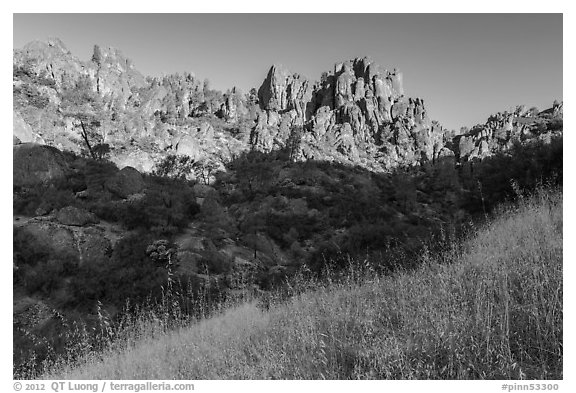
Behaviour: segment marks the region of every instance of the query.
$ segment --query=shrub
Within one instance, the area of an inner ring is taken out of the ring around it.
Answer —
[[[157,266],[146,254],[146,249],[152,241],[150,237],[141,233],[135,233],[124,237],[119,240],[114,248],[110,263],[105,265],[92,264],[87,260],[79,270],[77,274],[73,277],[70,285],[74,303],[67,306],[79,306],[90,309],[98,300],[105,303],[115,305],[119,310],[123,307],[127,299],[136,303],[140,303],[150,296],[157,297],[161,295],[161,286],[166,284],[167,275],[164,267]]]
[[[222,274],[230,272],[232,265],[232,261],[227,257],[217,252],[205,252],[199,264],[199,272],[206,274]]]
[[[15,193],[13,201],[14,213],[29,216],[34,216],[38,213],[48,213],[53,210],[57,210],[66,206],[73,206],[77,205],[77,201],[72,190],[68,189],[59,189],[54,186],[36,186],[36,187]],[[38,212],[39,208],[44,212]]]
[[[171,154],[163,158],[160,162],[156,164],[156,167],[153,172],[155,176],[168,177],[176,179],[186,179],[193,173],[194,160],[190,156],[184,155],[175,155]]]
[[[552,119],[547,125],[547,130],[550,131],[559,131],[563,130],[563,119]]]
[[[18,268],[25,265],[34,266],[41,261],[45,261],[50,254],[48,250],[39,244],[33,235],[24,228],[14,227],[13,230],[13,259],[14,263]]]

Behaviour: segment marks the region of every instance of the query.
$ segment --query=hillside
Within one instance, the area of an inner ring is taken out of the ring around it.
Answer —
[[[50,379],[410,379],[562,379],[563,318],[562,251],[562,193],[540,191],[536,196],[521,201],[519,206],[503,209],[495,220],[476,230],[472,237],[450,251],[436,256],[421,255],[421,268],[384,277],[375,276],[370,267],[350,272],[343,282],[306,282],[309,288],[284,304],[273,304],[268,311],[262,311],[253,303],[245,303],[218,316],[165,335],[155,335],[154,323],[139,331],[137,338],[128,347],[46,375]]]
[[[488,117],[486,123],[450,132],[431,119],[422,99],[405,96],[401,71],[386,69],[366,57],[339,62],[317,82],[274,64],[259,87],[245,94],[235,88],[222,92],[211,89],[209,82],[189,73],[153,78],[143,76],[120,50],[95,46],[91,59],[81,60],[72,55],[59,39],[33,42],[13,52],[13,170],[14,374],[19,375],[43,368],[43,363],[70,356],[67,335],[72,325],[90,334],[88,347],[99,349],[103,315],[112,326],[117,326],[142,304],[162,305],[169,282],[179,291],[178,307],[188,319],[213,313],[224,303],[264,297],[287,286],[304,270],[320,280],[330,271],[344,271],[350,260],[367,260],[378,274],[387,275],[420,267],[418,257],[428,248],[435,253],[466,236],[472,224],[484,221],[500,203],[515,200],[543,184],[561,187],[563,179],[563,104],[557,101],[547,110],[520,106]]]

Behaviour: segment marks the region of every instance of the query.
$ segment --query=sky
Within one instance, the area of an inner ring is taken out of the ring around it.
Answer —
[[[259,87],[272,64],[283,64],[291,71],[317,81],[323,71],[332,70],[335,62],[366,56],[390,70],[397,68],[403,73],[405,95],[423,98],[430,117],[450,129],[484,123],[490,114],[510,109],[521,104],[546,110],[555,99],[563,100],[562,40],[563,14],[13,14],[13,47],[20,48],[30,41],[59,37],[72,53],[83,60],[91,59],[94,44],[118,48],[133,61],[136,68],[145,75],[156,76],[177,72],[191,72],[201,79],[208,78],[212,87],[223,91],[234,86],[246,92],[252,87]]]

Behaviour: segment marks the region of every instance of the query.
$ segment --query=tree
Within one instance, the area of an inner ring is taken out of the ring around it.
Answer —
[[[184,155],[174,155],[172,154],[167,156],[161,161],[157,164],[153,174],[163,177],[169,177],[175,179],[187,179],[194,169],[194,160],[190,156]]]
[[[291,129],[290,135],[286,143],[286,149],[288,153],[289,158],[291,161],[295,161],[297,157],[300,152],[301,142],[302,144],[302,138],[304,131],[302,126],[296,126]]]
[[[88,76],[84,75],[77,80],[73,87],[65,88],[62,93],[62,99],[61,108],[64,116],[73,118],[76,122],[76,126],[80,128],[80,136],[84,142],[92,158],[97,159],[98,157],[93,148],[93,145],[102,143],[104,138],[100,133],[101,121],[105,116],[102,102],[100,96],[93,91],[91,82]]]
[[[95,145],[93,149],[94,154],[96,155],[99,160],[104,159],[110,152],[111,151],[110,146],[108,143],[98,143],[100,144]]]
[[[98,158],[90,143],[90,140],[86,126],[84,124],[83,120],[80,120],[81,130],[82,128],[81,135],[85,142],[89,152],[93,159],[97,159]],[[99,122],[98,125],[99,127]]]
[[[218,163],[208,158],[206,158],[199,161],[194,162],[192,165],[193,170],[197,178],[201,180],[205,185],[209,185],[212,177],[216,172],[218,168]]]
[[[247,154],[240,157],[233,163],[232,167],[235,171],[238,177],[239,186],[245,190],[252,194],[258,192],[266,193],[273,183],[274,167],[272,164],[262,152],[252,151]]]

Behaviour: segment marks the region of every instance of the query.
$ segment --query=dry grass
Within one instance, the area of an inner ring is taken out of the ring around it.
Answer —
[[[321,285],[267,311],[260,310],[254,302],[242,304],[220,315],[168,334],[151,334],[153,327],[140,329],[136,340],[124,348],[89,359],[82,363],[64,367],[47,375],[50,379],[522,379],[561,379],[563,351],[562,222],[562,194],[542,191],[513,208],[504,209],[495,221],[478,231],[470,240],[439,259],[422,255],[422,267],[413,272],[400,272],[392,276],[378,277],[365,273],[363,278]]]

